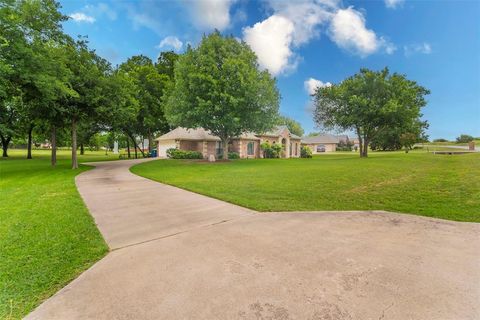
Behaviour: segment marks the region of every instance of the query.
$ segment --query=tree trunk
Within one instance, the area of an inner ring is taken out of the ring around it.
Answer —
[[[359,151],[360,157],[363,157],[363,139],[360,133],[360,131],[361,130],[357,129],[357,135],[359,142]]]
[[[137,146],[136,142],[132,136],[131,138],[134,146],[134,150],[135,158],[136,159],[138,158],[137,151]]]
[[[84,144],[83,143],[84,142],[80,143],[80,155],[84,155]]]
[[[127,149],[128,157],[130,160],[131,156],[130,149],[129,138],[127,137],[126,141],[127,139]]]
[[[148,136],[148,150],[149,156],[151,155],[153,144],[153,137],[151,133],[149,131]]]
[[[28,135],[27,155],[27,159],[32,159],[32,133],[34,126],[32,123],[29,128]]]
[[[229,140],[228,138],[224,138],[223,140],[222,138],[223,150],[223,158],[224,160],[228,160],[228,146]]]
[[[76,169],[78,168],[77,151],[77,124],[75,118],[72,122],[72,126],[71,130],[72,136],[72,169]]]
[[[364,138],[364,142],[363,147],[362,157],[368,157],[368,148],[369,142],[368,138]]]
[[[52,127],[51,138],[51,164],[52,166],[56,166],[57,159],[56,154],[56,127],[54,126]]]
[[[9,137],[5,138],[4,136],[0,134],[1,144],[2,142],[2,148],[3,152],[2,157],[8,157],[8,146],[10,142],[11,138],[12,137]]]

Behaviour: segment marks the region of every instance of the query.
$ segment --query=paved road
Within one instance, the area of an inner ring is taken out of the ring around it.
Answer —
[[[403,319],[480,319],[480,225],[383,212],[319,212],[259,213],[135,176],[128,171],[133,161],[96,163],[97,168],[77,176],[77,185],[108,244],[113,250],[103,259],[32,312],[26,319]]]

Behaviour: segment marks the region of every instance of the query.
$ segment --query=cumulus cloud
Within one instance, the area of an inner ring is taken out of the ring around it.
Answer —
[[[341,9],[336,12],[332,19],[329,30],[330,38],[340,47],[346,50],[364,57],[378,51],[383,47],[388,54],[392,54],[396,48],[393,44],[389,43],[385,38],[377,36],[375,32],[366,27],[366,21],[364,15],[351,7],[345,9]]]
[[[77,22],[83,22],[90,23],[94,23],[96,19],[94,17],[86,15],[86,14],[81,12],[77,12],[69,15],[70,18]]]
[[[191,14],[194,22],[199,29],[203,29],[210,30],[215,29],[222,30],[226,29],[230,26],[231,20],[230,11],[232,4],[236,2],[236,0],[199,0],[195,1],[189,1],[185,3],[191,11]]]
[[[314,78],[310,78],[304,81],[304,87],[306,91],[309,95],[311,95],[315,94],[317,88],[326,87],[328,87],[332,85],[330,82],[325,82],[325,83],[317,79]]]
[[[165,48],[171,48],[175,50],[173,51],[178,51],[182,48],[183,44],[177,37],[173,36],[168,36],[164,38],[157,47],[158,48],[160,49]]]
[[[295,67],[295,62],[292,61],[293,53],[290,47],[293,40],[294,25],[290,20],[280,16],[274,15],[261,22],[256,23],[253,27],[248,27],[244,28],[243,33],[245,42],[249,45],[256,54],[261,67],[269,70],[273,75],[277,75],[286,69]]]
[[[430,54],[432,53],[432,49],[430,44],[425,42],[420,44],[416,44],[408,45],[404,46],[404,53],[407,57],[417,53],[422,54]]]
[[[292,2],[271,0],[267,2],[269,9],[273,11],[272,15],[266,19],[250,27],[243,28],[243,38],[246,43],[250,45],[257,55],[261,67],[267,69],[274,75],[284,74],[295,69],[301,57],[294,53],[295,48],[307,43],[312,39],[320,35],[319,27],[330,19],[332,12],[339,3],[335,0],[300,0]]]
[[[396,46],[383,37],[378,37],[373,30],[367,29],[365,18],[362,13],[350,7],[346,9],[340,9],[341,4],[339,0],[308,0],[286,1],[266,0],[267,8],[273,12],[268,18],[251,26],[243,29],[243,38],[257,54],[260,66],[270,71],[274,76],[294,70],[301,58],[296,52],[297,48],[319,37],[323,26],[328,28],[330,38],[340,47],[363,57],[382,50],[388,54],[396,52]]]
[[[403,4],[405,0],[384,0],[386,7],[389,8],[394,9]]]

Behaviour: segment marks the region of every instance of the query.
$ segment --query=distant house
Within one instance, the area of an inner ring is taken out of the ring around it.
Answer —
[[[328,134],[320,134],[315,136],[303,137],[302,140],[302,145],[307,147],[311,150],[313,154],[328,152],[332,152],[336,151],[336,148],[340,140],[337,136]]]
[[[277,126],[271,131],[259,134],[247,132],[238,137],[234,138],[230,143],[228,148],[229,152],[235,152],[239,154],[240,158],[262,158],[263,154],[261,150],[260,145],[265,142],[272,144],[281,144],[283,148],[282,156],[286,158],[300,156],[301,138],[291,133],[286,126]],[[174,148],[182,150],[197,151],[202,153],[205,159],[212,155],[217,158],[221,158],[223,154],[223,146],[220,138],[211,134],[210,132],[202,128],[192,129],[177,127],[177,128],[157,138],[157,156],[161,158],[167,158],[167,149]]]
[[[304,137],[302,139],[302,145],[307,147],[311,149],[312,153],[315,154],[327,152],[333,152],[337,150],[337,147],[340,142],[347,144],[348,142],[352,143],[353,147],[358,147],[358,139],[349,137],[346,135],[319,134],[314,136]]]

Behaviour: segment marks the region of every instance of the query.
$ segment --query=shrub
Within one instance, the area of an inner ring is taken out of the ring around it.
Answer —
[[[201,152],[196,151],[192,151],[182,150],[174,148],[171,148],[166,151],[168,157],[172,159],[203,159],[203,156]]]
[[[441,138],[437,139],[434,139],[433,142],[448,142],[448,140],[446,139]]]
[[[301,158],[312,158],[312,152],[310,148],[305,146],[302,146],[301,149],[301,154],[300,152]]]
[[[342,140],[341,139],[336,148],[336,151],[352,151],[353,144],[354,143],[349,140],[346,142]]]
[[[240,157],[238,153],[234,152],[229,152],[228,155],[228,159],[239,159]]]
[[[267,142],[265,142],[261,144],[261,148],[263,151],[264,158],[279,158],[282,150],[282,146],[278,144],[273,144],[271,145]]]
[[[463,134],[461,135],[460,136],[456,138],[456,142],[459,143],[467,143],[474,140],[474,137],[469,135]]]

